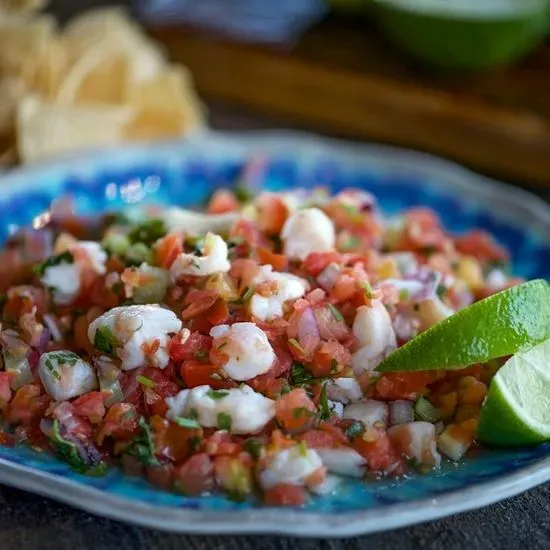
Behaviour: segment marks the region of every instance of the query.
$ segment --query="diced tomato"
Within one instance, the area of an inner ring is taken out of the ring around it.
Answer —
[[[181,235],[173,233],[169,233],[157,241],[155,245],[156,258],[159,266],[168,269],[183,250],[183,239]]]
[[[11,379],[9,374],[5,371],[0,373],[0,411],[5,411],[7,408],[12,395],[10,384]]]
[[[9,289],[7,293],[8,298],[3,309],[3,315],[11,320],[18,321],[23,314],[30,313],[36,306],[38,316],[41,316],[46,310],[47,298],[44,290],[31,286],[17,286]]]
[[[288,210],[282,199],[277,195],[269,193],[264,193],[257,198],[256,205],[259,211],[258,222],[260,229],[269,234],[278,234],[280,233],[288,215]]]
[[[325,340],[336,340],[342,342],[346,340],[349,337],[350,331],[344,319],[338,316],[338,311],[328,307],[319,307],[314,310],[315,317],[319,331],[320,337]]]
[[[398,248],[402,250],[416,250],[423,253],[427,250],[431,251],[444,250],[449,240],[441,227],[439,219],[433,210],[426,208],[416,208],[407,212],[405,222],[405,233],[401,243]]]
[[[196,453],[182,464],[176,467],[174,474],[176,487],[184,494],[190,496],[196,496],[211,491],[215,488],[214,467],[213,461],[207,453]]]
[[[181,367],[181,376],[185,383],[186,387],[191,388],[203,385],[208,385],[215,389],[221,389],[234,387],[235,383],[233,381],[221,377],[219,369],[211,364],[206,364],[193,360],[189,361],[184,361]]]
[[[97,391],[93,391],[81,396],[72,402],[76,414],[89,419],[92,423],[97,424],[104,418],[106,410],[104,403],[105,395],[101,392]]]
[[[95,351],[93,344],[89,342],[88,333],[88,329],[91,322],[101,315],[102,310],[96,307],[92,307],[86,314],[77,316],[73,326],[74,334],[74,339],[75,349],[78,351],[84,351],[90,355],[92,355]]]
[[[217,430],[205,439],[204,446],[205,451],[210,455],[237,455],[242,449],[242,443],[234,441],[229,433],[223,430]]]
[[[306,443],[308,448],[316,449],[317,448],[332,448],[337,446],[339,442],[334,435],[327,431],[318,429],[313,429],[298,435],[297,439]]]
[[[204,290],[192,289],[186,296],[184,303],[187,307],[182,311],[182,319],[187,320],[207,312],[214,304],[218,299],[218,293],[211,290]]]
[[[303,388],[297,388],[280,397],[276,402],[275,407],[277,420],[281,423],[287,431],[296,432],[306,429],[311,425],[312,420],[316,414],[316,407]]]
[[[265,236],[260,231],[258,227],[250,220],[240,218],[231,229],[230,233],[230,237],[241,237],[251,248],[256,248],[265,244],[267,240]]]
[[[264,494],[264,503],[269,506],[302,506],[306,501],[307,497],[307,493],[304,487],[298,485],[288,484],[279,484],[272,488],[265,491]]]
[[[482,262],[506,262],[510,259],[507,252],[504,248],[494,241],[490,234],[482,230],[474,230],[469,233],[461,237],[456,238],[454,242],[457,250],[463,254],[472,256]]]
[[[134,405],[129,403],[116,403],[110,407],[96,438],[99,445],[103,443],[105,437],[111,436],[118,440],[129,440],[138,433],[139,429],[138,424],[139,420],[139,416]]]
[[[338,252],[333,251],[331,252],[321,252],[323,253],[316,252],[310,253],[304,261],[304,267],[308,273],[316,277],[331,263],[341,263],[342,257]]]
[[[427,385],[435,381],[441,375],[436,372],[423,372],[394,373],[388,373],[381,376],[376,384],[374,391],[374,396],[386,400],[398,400],[402,399],[409,400],[414,400],[421,394],[425,393]]]
[[[165,490],[169,490],[172,488],[175,474],[174,467],[171,463],[155,466],[148,466],[146,469],[146,475],[148,480],[155,486]]]
[[[178,385],[166,376],[166,370],[161,370],[157,368],[149,367],[145,367],[142,372],[143,376],[153,381],[155,385],[152,389],[156,394],[163,398],[169,397],[175,395],[179,390]]]
[[[33,417],[32,404],[33,401],[40,396],[41,392],[40,386],[36,384],[27,384],[18,389],[8,406],[6,416],[6,420],[11,424],[22,424],[29,423]]]
[[[352,445],[358,453],[364,457],[370,470],[377,472],[387,472],[391,470],[393,474],[401,473],[403,467],[401,458],[399,453],[392,445],[386,433],[381,430],[371,430],[367,440],[362,437],[357,437],[352,441]]]
[[[248,286],[252,280],[259,272],[259,266],[257,262],[251,259],[245,258],[241,258],[232,262],[230,272],[230,276],[240,282],[240,287],[242,288]]]
[[[330,294],[331,299],[338,303],[342,303],[351,299],[357,291],[358,288],[356,279],[348,273],[342,273],[338,278],[333,288],[331,289]]]
[[[210,309],[204,315],[207,320],[214,326],[225,323],[229,315],[229,310],[227,302],[223,298],[218,298]]]
[[[182,427],[155,414],[151,419],[151,424],[154,435],[156,454],[177,462],[187,458],[196,447],[201,443],[203,436],[202,429],[190,429]]]
[[[209,201],[207,208],[207,212],[214,214],[221,214],[229,212],[238,211],[240,208],[240,204],[234,193],[231,190],[222,188],[215,191]]]
[[[308,366],[313,375],[317,377],[323,377],[335,374],[351,363],[351,354],[343,345],[338,342],[333,340],[328,342],[323,342],[319,348],[315,352],[313,362]]]
[[[105,310],[111,309],[119,305],[121,300],[118,294],[113,289],[113,288],[106,285],[105,276],[94,277],[87,295],[87,299],[92,304]]]
[[[121,273],[126,269],[126,266],[122,260],[116,256],[110,256],[107,260],[105,266],[108,273],[112,272]]]
[[[142,477],[144,472],[144,467],[140,460],[135,456],[127,454],[122,454],[121,459],[121,465],[124,472],[126,475],[134,477]]]
[[[169,353],[171,358],[177,362],[193,360],[196,361],[208,361],[208,355],[212,345],[212,338],[209,336],[203,335],[197,332],[191,333],[184,343],[181,343],[178,336],[173,337],[169,345]]]
[[[260,265],[271,265],[275,271],[284,271],[287,269],[289,260],[285,255],[275,253],[268,249],[264,247],[260,247],[256,250],[256,254]]]

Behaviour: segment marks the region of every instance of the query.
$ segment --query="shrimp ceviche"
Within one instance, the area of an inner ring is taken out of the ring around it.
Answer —
[[[394,350],[463,307],[519,282],[506,274],[507,252],[481,230],[458,236],[447,233],[434,211],[419,207],[392,218],[383,217],[370,193],[348,189],[332,197],[325,190],[260,193],[254,197],[226,189],[216,191],[203,211],[152,208],[94,218],[78,217],[60,203],[35,221],[35,229],[22,230],[10,238],[1,256],[1,331],[0,410],[3,420],[0,440],[3,445],[28,444],[40,451],[53,453],[77,472],[100,476],[116,465],[162,488],[188,495],[222,492],[235,499],[255,498],[268,505],[302,505],[313,495],[328,495],[347,477],[369,480],[439,469],[443,456],[456,462],[475,446],[476,426],[489,383],[502,362],[493,361],[454,371],[379,373],[374,369]]]

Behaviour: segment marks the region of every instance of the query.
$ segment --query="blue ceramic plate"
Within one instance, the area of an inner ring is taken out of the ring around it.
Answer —
[[[385,211],[391,214],[415,205],[429,205],[437,210],[448,228],[457,232],[480,226],[494,233],[512,252],[516,274],[529,278],[550,276],[550,208],[532,195],[497,183],[435,158],[390,148],[349,144],[286,133],[245,135],[207,135],[191,141],[139,147],[80,157],[34,168],[18,170],[0,177],[0,239],[4,239],[18,226],[30,223],[54,198],[68,194],[74,196],[81,213],[97,213],[110,209],[119,209],[138,202],[189,205],[200,203],[218,186],[231,184],[249,155],[263,153],[270,159],[264,171],[265,185],[272,189],[300,186],[327,185],[336,191],[345,187],[360,187],[375,193]],[[0,482],[40,493],[99,515],[172,531],[208,533],[270,533],[322,537],[350,536],[389,529],[487,505],[520,492],[550,479],[550,444],[527,449],[479,451],[462,464],[445,464],[441,472],[399,480],[364,483],[352,479],[334,497],[314,499],[301,509],[262,508],[253,502],[235,503],[219,496],[189,498],[157,490],[143,481],[133,479],[114,469],[104,478],[91,478],[75,474],[57,460],[24,447],[12,449],[0,447]]]

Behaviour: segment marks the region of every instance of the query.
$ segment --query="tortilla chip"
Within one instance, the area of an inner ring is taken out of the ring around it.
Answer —
[[[33,96],[28,96],[18,105],[17,116],[17,142],[19,156],[23,162],[35,162],[71,151],[77,151],[89,148],[99,148],[120,143],[124,136],[124,127],[131,119],[133,114],[131,107],[100,104],[95,105],[63,106],[44,102]]]

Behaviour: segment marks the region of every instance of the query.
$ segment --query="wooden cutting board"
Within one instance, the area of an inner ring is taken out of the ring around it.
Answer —
[[[150,33],[165,45],[172,59],[184,63],[192,71],[199,91],[204,98],[279,117],[284,124],[295,124],[342,136],[384,142],[421,150],[447,157],[494,176],[528,184],[550,186],[550,42],[515,67],[474,74],[445,74],[424,68],[398,53],[380,37],[368,23],[342,19],[329,19],[306,33],[296,46],[288,50],[262,46],[239,44],[193,30],[178,28],[152,28]]]

